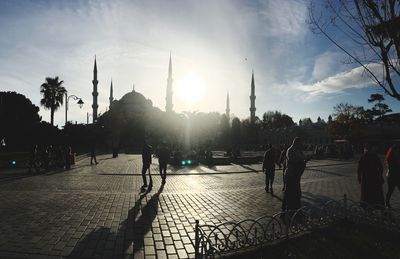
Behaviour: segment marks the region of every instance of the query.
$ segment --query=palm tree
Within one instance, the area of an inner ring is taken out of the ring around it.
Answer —
[[[57,76],[54,78],[48,77],[46,78],[46,82],[41,85],[41,89],[40,91],[43,96],[41,100],[41,105],[47,109],[50,109],[51,113],[51,124],[54,125],[54,113],[63,103],[63,99],[64,95],[66,92],[66,90],[62,85],[64,81],[63,80],[59,81],[59,77]]]

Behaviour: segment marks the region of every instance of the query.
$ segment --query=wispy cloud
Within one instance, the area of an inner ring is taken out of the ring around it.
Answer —
[[[305,26],[305,22],[307,15],[307,6],[305,2],[299,1],[267,1],[262,3],[262,7],[260,13],[261,17],[266,23],[264,30],[268,35],[273,36],[278,36],[280,37],[289,35],[290,36],[299,36],[306,33],[307,27]]]
[[[315,58],[314,68],[313,69],[311,79],[313,81],[319,81],[330,76],[339,72],[340,72],[339,69],[342,69],[342,64],[341,62],[343,58],[343,54],[341,53],[336,52],[332,51],[326,51],[320,55]]]
[[[174,94],[174,107],[178,112],[189,109],[224,112],[226,91],[230,92],[232,112],[243,119],[248,116],[251,69],[255,70],[257,105],[258,116],[268,109],[278,109],[293,115],[299,112],[299,106],[306,106],[303,100],[310,100],[309,110],[313,109],[311,100],[319,95],[330,99],[329,94],[355,87],[361,88],[372,84],[359,68],[344,72],[343,66],[336,61],[340,56],[335,52],[326,50],[326,46],[315,45],[305,22],[307,14],[306,0],[264,1],[181,1],[177,0],[161,1],[98,0],[94,1],[25,1],[0,1],[0,90],[13,90],[23,93],[38,105],[40,100],[39,87],[47,76],[61,76],[69,92],[83,98],[85,102],[83,109],[71,104],[68,117],[75,121],[85,121],[87,112],[91,112],[93,58],[97,53],[99,77],[99,110],[104,112],[108,106],[109,85],[112,76],[114,85],[114,97],[118,98],[132,90],[132,84],[158,107],[165,108],[165,92],[169,52],[172,51],[173,65],[173,77],[176,83],[188,73],[194,73],[204,81],[206,86],[205,99],[189,107]],[[63,125],[64,112],[56,112],[56,123]],[[46,121],[49,116],[48,111],[41,109],[40,113]]]
[[[344,72],[341,72],[312,84],[308,84],[300,85],[297,88],[312,95],[329,94],[346,91],[346,89],[357,88],[365,88],[374,85],[374,81],[368,76],[363,67],[360,66]],[[376,74],[379,78],[382,71],[381,64],[369,64],[368,68]]]

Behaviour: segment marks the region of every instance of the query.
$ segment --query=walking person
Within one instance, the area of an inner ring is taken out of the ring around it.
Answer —
[[[145,143],[142,151],[142,165],[143,163],[142,170],[142,176],[143,182],[142,191],[148,186],[147,183],[146,174],[148,170],[150,179],[149,183],[150,187],[152,184],[152,180],[150,172],[150,167],[152,160],[152,147],[149,145]]]
[[[38,153],[38,146],[36,145],[34,145],[30,153],[29,160],[29,173],[33,172],[32,171],[32,169],[35,169],[37,173],[38,172],[38,168],[40,171],[40,168],[37,167]]]
[[[390,200],[393,192],[396,186],[400,191],[400,149],[398,145],[394,144],[388,151],[385,157],[385,160],[388,166],[387,180],[388,188],[385,201],[386,205],[388,208],[392,208],[390,204]]]
[[[278,161],[278,152],[274,147],[270,146],[265,153],[262,168],[263,171],[266,175],[266,184],[265,188],[266,192],[271,192],[269,193],[273,194],[273,185],[275,174],[275,164],[277,164],[280,168],[281,166]]]
[[[91,149],[91,155],[90,164],[93,165],[93,160],[96,165],[98,164],[96,157],[95,150],[95,144],[96,143],[92,142]]]
[[[166,177],[167,165],[169,162],[170,156],[170,152],[165,142],[163,142],[158,152],[159,165],[159,169],[160,175],[162,179],[162,184],[165,184],[166,180]]]
[[[306,160],[302,150],[303,143],[301,138],[295,137],[292,144],[288,149],[286,155],[287,168],[286,169],[286,186],[283,197],[282,206],[282,212],[299,209],[301,206],[301,188],[300,183],[301,177],[305,169],[306,164]]]
[[[287,148],[286,144],[285,144],[280,154],[279,161],[279,163],[282,167],[282,171],[283,175],[282,176],[283,186],[282,191],[284,191],[286,187],[286,157],[286,153],[288,148]]]
[[[384,183],[383,174],[383,167],[381,162],[374,149],[371,145],[368,144],[364,146],[364,153],[361,157],[359,161],[358,168],[358,181],[361,186],[361,198],[360,205],[366,209],[376,205],[381,206],[385,205],[384,204],[383,183]]]
[[[71,160],[72,150],[70,146],[65,146],[64,149],[65,165],[65,169],[67,170],[71,169]]]

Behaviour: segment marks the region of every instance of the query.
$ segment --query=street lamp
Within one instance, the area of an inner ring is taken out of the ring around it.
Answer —
[[[68,105],[69,99],[71,98],[76,101],[77,99],[78,101],[77,103],[81,109],[84,103],[81,98],[80,98],[75,95],[70,95],[69,97],[67,91],[65,94],[65,123],[66,126],[68,119],[67,121]]]

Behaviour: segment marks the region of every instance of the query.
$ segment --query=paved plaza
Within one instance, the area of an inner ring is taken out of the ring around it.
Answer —
[[[277,170],[275,183],[274,196],[264,191],[265,176],[261,171],[261,164],[217,166],[210,168],[203,166],[176,169],[169,167],[166,185],[162,186],[157,164],[153,164],[151,168],[153,183],[151,191],[145,194],[139,192],[142,185],[141,170],[141,157],[137,155],[121,155],[113,160],[110,155],[98,156],[99,164],[91,166],[88,158],[81,160],[70,171],[60,171],[37,175],[15,172],[0,173],[0,258],[7,258],[144,258],[194,258],[194,227],[196,218],[202,223],[216,224],[232,220],[237,221],[247,218],[255,218],[265,215],[272,215],[280,210],[282,195],[282,170]],[[330,199],[341,199],[345,193],[350,199],[359,200],[360,188],[357,182],[356,173],[357,163],[353,160],[321,160],[309,162],[302,179],[302,205],[323,203]],[[392,206],[400,209],[400,193],[396,190],[392,198]]]

